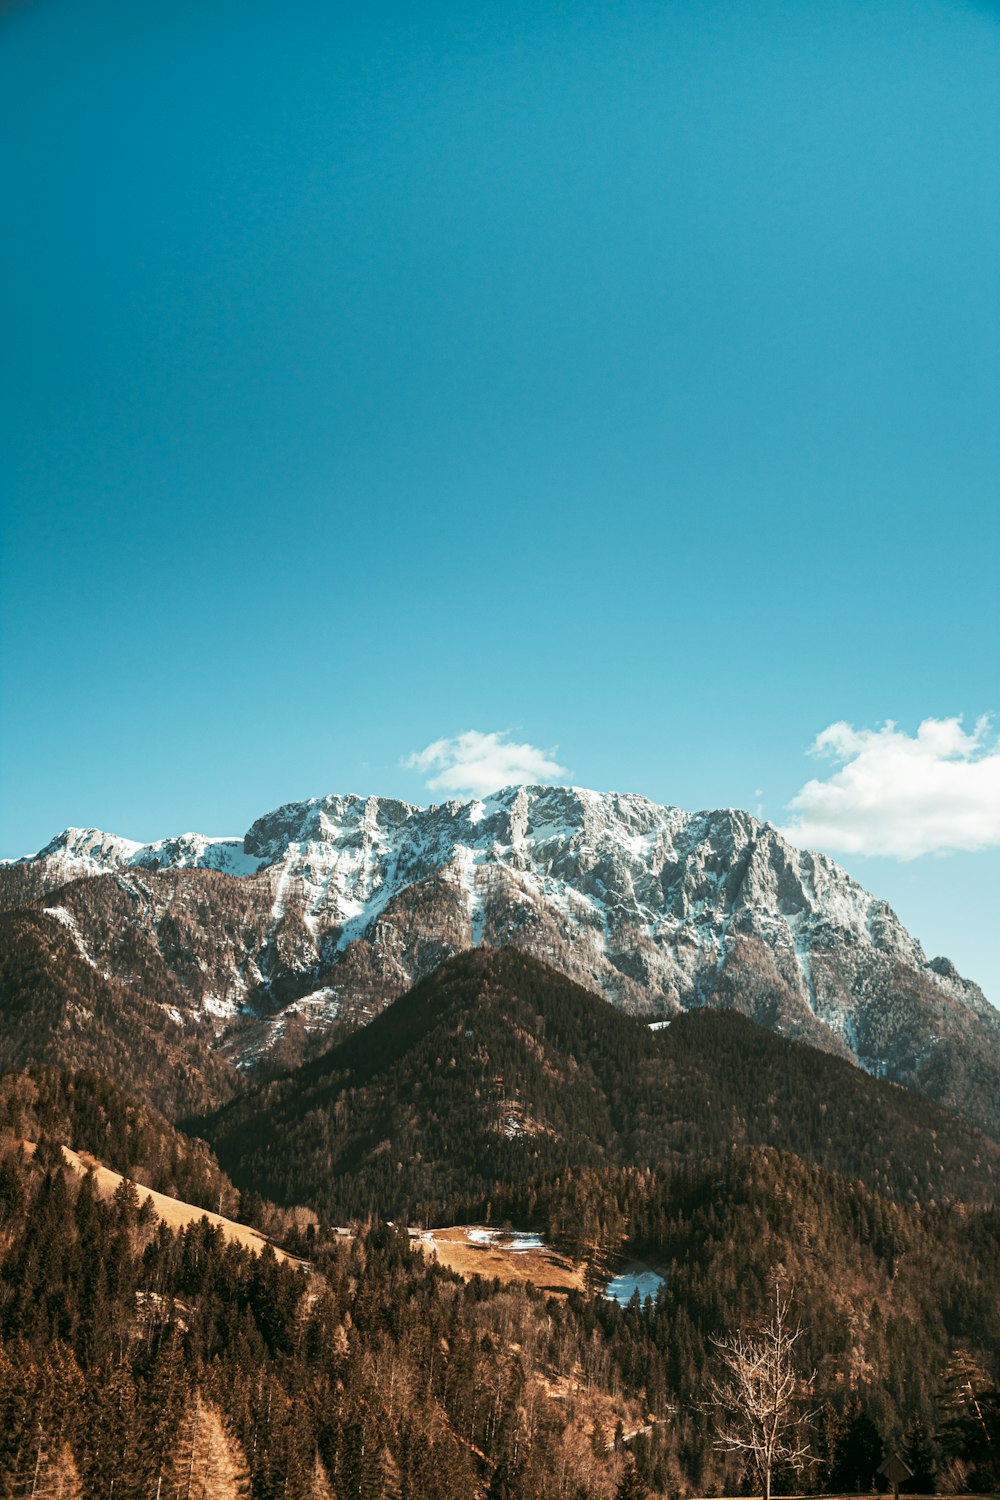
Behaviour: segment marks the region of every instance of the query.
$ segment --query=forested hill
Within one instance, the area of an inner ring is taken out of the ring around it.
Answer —
[[[459,1281],[407,1245],[405,1236],[379,1225],[347,1244],[318,1231],[308,1272],[247,1251],[202,1220],[176,1232],[152,1219],[128,1192],[105,1201],[48,1152],[27,1160],[0,1140],[0,1496],[107,1500],[109,1483],[124,1500],[192,1493],[258,1500],[473,1500],[592,1500],[741,1493],[741,1462],[719,1451],[710,1397],[715,1338],[765,1314],[775,1279],[795,1290],[801,1372],[815,1371],[810,1396],[811,1491],[869,1493],[885,1446],[898,1446],[937,1469],[947,1492],[995,1489],[1000,1422],[996,1309],[1000,1295],[1000,1215],[996,1209],[903,1207],[885,1202],[861,1186],[772,1151],[737,1151],[723,1168],[654,1173],[575,1171],[558,1188],[569,1223],[584,1226],[593,1207],[626,1206],[638,1235],[668,1274],[655,1305],[620,1307],[597,1296],[548,1299],[530,1287]],[[641,1483],[632,1485],[625,1449],[614,1430],[640,1428],[650,1414],[658,1420],[632,1447]]]
[[[0,1075],[0,1134],[7,1133],[16,1141],[48,1141],[90,1153],[104,1165],[146,1187],[228,1216],[238,1214],[241,1195],[220,1167],[209,1145],[174,1128],[155,1109],[138,1101],[102,1075],[90,1070],[69,1070],[35,1064],[21,1071]]]
[[[240,1098],[210,1119],[197,1122],[238,1184],[250,1185],[282,1202],[303,1202],[335,1218],[374,1213],[445,1217],[502,1186],[570,1167],[667,1165],[722,1157],[736,1144],[775,1147],[862,1181],[882,1195],[902,1201],[996,1201],[1000,1187],[1000,1146],[924,1098],[871,1077],[847,1062],[776,1036],[735,1013],[707,1010],[682,1016],[655,1032],[519,950],[471,951],[452,958],[365,1028],[313,1063]]]
[[[120,975],[82,950],[64,908],[49,910],[27,909],[0,913],[0,1069],[16,1070],[32,1063],[97,1070],[172,1118],[231,1098],[240,1086],[235,1072],[212,1048],[215,1032],[205,1019],[190,1018],[185,1026],[170,1012],[178,997],[176,988],[135,983],[125,964]],[[133,947],[128,926],[120,924],[119,944],[128,951]]]
[[[529,1287],[455,1278],[383,1224],[344,1242],[323,1222],[308,1225],[308,1266],[297,1269],[229,1243],[204,1220],[172,1233],[127,1190],[104,1202],[47,1142],[68,1137],[140,1175],[157,1167],[205,1192],[229,1189],[211,1153],[97,1075],[33,1068],[0,1081],[0,1497],[51,1496],[144,1500],[214,1478],[220,1495],[266,1500],[457,1500],[609,1500],[609,1496],[736,1494],[745,1481],[737,1461],[719,1451],[711,1398],[717,1338],[764,1317],[776,1284],[794,1289],[802,1372],[816,1371],[809,1397],[812,1489],[868,1493],[886,1444],[933,1464],[953,1492],[995,1486],[999,1411],[1000,1208],[939,1201],[959,1183],[966,1199],[992,1197],[997,1148],[925,1101],[826,1056],[774,1038],[735,1014],[694,1014],[655,1034],[526,956],[501,950],[457,958],[331,1055],[230,1107],[213,1124],[246,1189],[285,1192],[337,1217],[399,1205],[435,1216],[477,1199],[484,1218],[538,1227],[587,1266],[587,1289],[558,1302]],[[620,1307],[598,1295],[602,1273],[624,1249],[664,1274],[655,1305]],[[30,1159],[15,1142],[27,1130],[48,1137]],[[642,1430],[627,1448],[615,1430]]]

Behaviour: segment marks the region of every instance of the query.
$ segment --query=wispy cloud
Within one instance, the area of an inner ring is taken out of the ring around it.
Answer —
[[[1000,745],[987,716],[978,720],[971,732],[964,731],[961,718],[925,719],[912,737],[889,721],[876,730],[856,729],[844,722],[834,723],[817,736],[810,753],[842,763],[827,779],[810,779],[788,805],[794,819],[780,831],[795,844],[863,855],[884,855],[907,861],[923,854],[962,850],[972,851],[1000,845]]]
[[[482,796],[508,785],[521,783],[547,784],[565,777],[568,773],[554,758],[556,749],[543,750],[530,744],[511,742],[506,731],[490,733],[470,729],[450,739],[441,739],[406,757],[402,765],[427,775],[426,786],[431,790]]]

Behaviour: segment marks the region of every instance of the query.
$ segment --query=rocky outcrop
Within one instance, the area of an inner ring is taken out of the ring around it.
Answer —
[[[249,1062],[292,1029],[321,1036],[334,1018],[370,1016],[455,952],[471,947],[512,945],[530,952],[627,1010],[657,1020],[706,1003],[737,1008],[772,1029],[855,1059],[868,1070],[924,1089],[994,1130],[1000,1128],[1000,1015],[946,959],[929,960],[886,903],[867,893],[830,859],[789,845],[774,828],[737,809],[689,813],[632,795],[600,794],[576,788],[518,786],[484,799],[420,808],[392,799],[333,796],[288,804],[255,821],[242,841],[189,834],[143,846],[92,830],[67,830],[31,860],[5,867],[0,880],[35,899],[72,878],[76,883],[60,896],[91,959],[138,984],[155,972],[177,1011],[213,1015],[234,1060]],[[103,873],[118,884],[97,903],[92,877]],[[90,907],[115,904],[115,917],[98,920]]]

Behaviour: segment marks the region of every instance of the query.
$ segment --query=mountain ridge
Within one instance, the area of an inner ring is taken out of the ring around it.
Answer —
[[[708,1003],[735,1008],[779,1032],[859,1062],[866,1070],[919,1088],[996,1134],[1000,1129],[1000,1015],[947,959],[927,957],[887,903],[869,894],[829,857],[791,846],[773,826],[735,808],[691,814],[638,796],[561,787],[513,786],[486,797],[419,808],[399,800],[338,794],[287,803],[255,820],[241,841],[188,834],[143,845],[94,830],[66,830],[35,856],[0,867],[0,900],[55,911],[92,964],[115,965],[113,929],[128,922],[165,987],[187,989],[191,1017],[211,1016],[233,1062],[250,1067],[294,1035],[316,1047],[339,1020],[365,1020],[458,950],[513,944],[535,954],[626,1010],[659,1020]],[[100,900],[116,916],[93,917],[92,876],[117,883]],[[43,905],[60,888],[58,905]]]
[[[741,1015],[704,1007],[654,1031],[519,949],[473,950],[452,957],[371,1022],[307,1065],[244,1094],[210,1118],[193,1122],[240,1185],[255,1184],[278,1202],[302,1201],[332,1216],[362,1217],[368,1212],[432,1216],[477,1211],[502,1188],[579,1169],[651,1169],[724,1158],[736,1147],[774,1148],[855,1180],[896,1201],[1000,1201],[1000,1146],[921,1096],[865,1074],[845,1061],[771,1033]]]

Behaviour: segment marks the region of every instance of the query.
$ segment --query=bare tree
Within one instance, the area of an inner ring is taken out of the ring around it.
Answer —
[[[161,1500],[245,1500],[250,1488],[249,1473],[243,1452],[236,1440],[227,1430],[216,1407],[196,1392],[189,1402],[179,1429],[164,1481],[158,1491]]]
[[[811,1414],[801,1410],[801,1396],[811,1388],[811,1380],[803,1382],[794,1369],[794,1350],[803,1330],[797,1325],[792,1329],[789,1316],[790,1300],[776,1285],[773,1311],[769,1321],[751,1335],[740,1331],[714,1343],[726,1372],[721,1379],[713,1379],[710,1390],[711,1407],[719,1422],[715,1446],[723,1450],[742,1453],[759,1475],[765,1500],[770,1500],[772,1479],[776,1466],[785,1465],[799,1473],[813,1458],[803,1429]]]

